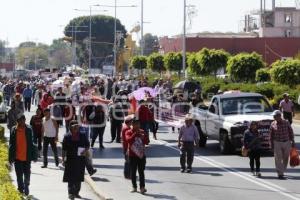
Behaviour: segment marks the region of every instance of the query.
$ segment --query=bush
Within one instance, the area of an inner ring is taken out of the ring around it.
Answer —
[[[253,82],[255,81],[256,71],[259,69],[263,68],[265,65],[261,56],[256,53],[250,53],[252,54],[245,53],[241,53],[230,58],[228,62],[227,68],[227,72],[228,72],[232,80],[236,82]]]
[[[281,60],[283,61],[278,61],[272,64],[271,75],[273,81],[277,83],[283,84],[291,86],[296,86],[294,85],[300,84],[300,60]]]
[[[0,199],[3,200],[19,200],[21,199],[21,195],[20,194],[16,189],[14,185],[12,184],[11,179],[9,175],[8,158],[8,150],[5,139],[1,139],[0,142]]]
[[[269,70],[270,69],[263,68],[256,71],[256,76],[255,80],[258,82],[267,82],[271,80],[271,76]]]

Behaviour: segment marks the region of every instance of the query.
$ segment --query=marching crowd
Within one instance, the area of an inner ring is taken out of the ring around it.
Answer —
[[[91,177],[97,170],[93,167],[91,149],[95,147],[95,141],[99,139],[99,149],[104,150],[103,137],[108,119],[110,123],[111,142],[122,143],[124,157],[125,159],[124,176],[132,181],[132,192],[137,192],[136,171],[139,175],[139,187],[142,194],[146,193],[144,172],[146,163],[145,147],[149,145],[149,133],[153,132],[153,138],[157,140],[158,123],[156,119],[154,105],[160,104],[167,100],[174,102],[190,102],[191,105],[195,106],[202,102],[201,91],[196,89],[189,99],[185,99],[182,94],[173,94],[173,86],[171,80],[157,79],[151,87],[146,78],[139,81],[135,80],[126,81],[109,78],[105,80],[97,77],[86,81],[80,81],[76,86],[76,80],[68,78],[62,85],[54,85],[54,80],[29,79],[25,81],[1,80],[4,101],[10,106],[8,113],[7,126],[10,132],[9,151],[9,163],[14,163],[16,172],[19,192],[29,195],[30,171],[31,161],[36,161],[43,156],[43,169],[48,167],[48,148],[50,144],[55,160],[55,166],[64,165],[63,181],[68,183],[68,193],[70,199],[81,198],[79,194],[86,168]],[[288,164],[290,148],[295,145],[293,132],[291,125],[294,112],[293,105],[288,98],[288,94],[284,94],[285,99],[280,103],[280,110],[274,112],[274,121],[270,128],[272,146],[274,150],[276,168],[279,178],[283,179]],[[199,141],[199,130],[193,123],[193,115],[186,114],[184,125],[179,129],[178,146],[181,151],[180,159],[181,171],[191,173],[195,146]],[[248,150],[251,171],[260,178],[261,137],[258,131],[256,122],[251,122],[248,129],[244,135],[244,148]],[[62,153],[60,161],[57,149],[59,137],[59,128],[64,125],[66,129],[62,142]],[[37,106],[35,115],[26,124],[25,112],[30,112],[32,104]],[[151,92],[146,90],[140,99],[132,94],[140,88],[152,88]],[[282,113],[288,121],[282,119]]]

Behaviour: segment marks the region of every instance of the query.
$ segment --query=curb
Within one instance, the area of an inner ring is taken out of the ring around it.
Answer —
[[[96,185],[95,181],[88,175],[85,175],[84,178],[85,181],[90,187],[97,196],[102,200],[113,200],[113,198],[108,197],[104,192],[99,190]]]

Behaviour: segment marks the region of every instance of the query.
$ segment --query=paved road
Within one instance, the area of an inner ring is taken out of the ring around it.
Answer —
[[[300,199],[299,184],[300,177],[299,168],[289,169],[287,175],[289,180],[278,180],[274,167],[274,159],[270,156],[264,156],[262,159],[262,179],[257,179],[249,174],[248,158],[244,158],[237,155],[221,155],[218,150],[218,145],[217,141],[209,140],[206,148],[196,150],[196,154],[193,166],[193,174],[179,173],[179,154],[176,141],[178,133],[171,133],[170,128],[161,127],[158,136],[159,140],[156,141],[151,138],[151,143],[147,150],[146,182],[146,186],[148,193],[144,196],[139,193],[132,194],[129,192],[131,188],[131,182],[123,178],[123,169],[124,159],[122,153],[121,145],[117,143],[111,143],[105,142],[105,150],[94,149],[94,166],[99,170],[93,178],[99,191],[109,198],[120,200],[135,199],[139,200],[146,199],[165,199],[176,200],[195,199],[208,200],[241,199],[246,200],[259,199],[270,199],[274,200],[293,199]],[[105,132],[105,141],[110,141],[109,122]],[[294,125],[295,132],[300,134],[300,125]],[[300,137],[296,136],[296,141],[300,148]],[[64,128],[60,128],[60,136],[64,134]],[[64,191],[57,190],[59,193]],[[98,143],[94,145],[97,147]]]
[[[108,143],[104,144],[107,148],[103,150],[96,149],[94,163],[99,171],[94,179],[100,190],[113,199],[170,199],[174,200],[189,199],[217,200],[232,199],[270,199],[274,200],[291,199],[300,199],[300,194],[298,186],[300,178],[299,168],[293,169],[289,169],[287,174],[289,178],[283,181],[277,179],[276,173],[274,169],[274,157],[266,156],[262,158],[262,172],[263,176],[260,180],[249,174],[248,159],[235,155],[224,156],[219,154],[217,141],[208,141],[207,147],[203,149],[197,149],[193,167],[193,174],[179,173],[179,152],[176,144],[177,133],[171,133],[168,128],[160,128],[159,141],[151,140],[151,144],[147,149],[146,186],[148,190],[147,195],[143,196],[138,193],[134,194],[128,193],[131,188],[131,183],[123,178],[123,165],[124,161],[120,144],[114,143],[112,144]],[[105,140],[110,142],[109,130],[108,126],[105,133]],[[300,126],[296,126],[294,130],[300,134]],[[300,137],[297,136],[296,141],[300,143]]]

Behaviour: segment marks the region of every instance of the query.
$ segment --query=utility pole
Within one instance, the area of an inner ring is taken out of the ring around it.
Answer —
[[[91,27],[92,22],[91,24],[92,18],[92,6],[89,6],[90,10],[90,14],[89,25],[89,65],[88,70],[89,72],[91,68],[91,64],[92,48],[92,40],[91,42],[92,36],[92,31],[91,33],[92,29],[92,25]]]
[[[185,79],[187,79],[186,64],[186,0],[184,0],[184,12],[183,21],[184,19],[183,26],[183,31],[182,46],[182,67]]]
[[[144,54],[144,0],[141,0],[141,56],[145,55]]]
[[[117,71],[117,0],[115,0],[115,7],[114,5],[115,13],[114,29],[114,73],[118,72]]]

